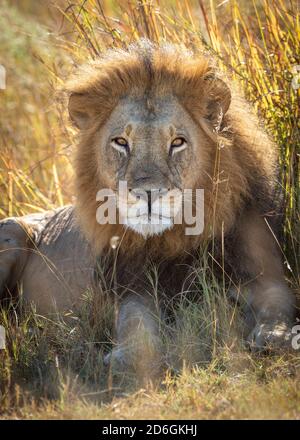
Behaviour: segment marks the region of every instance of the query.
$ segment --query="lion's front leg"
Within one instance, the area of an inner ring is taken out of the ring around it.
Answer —
[[[289,348],[291,345],[291,328],[294,316],[294,298],[291,292],[285,283],[277,281],[276,283],[266,279],[265,283],[256,282],[250,293],[249,300],[249,305],[250,309],[248,313],[253,315],[255,323],[253,328],[248,337],[248,341],[252,349],[259,350],[266,348],[276,348],[285,347]]]
[[[162,359],[161,352],[161,343],[159,335],[159,318],[153,302],[149,299],[144,298],[136,295],[132,295],[121,301],[119,308],[116,326],[116,346],[106,358],[106,362],[110,362],[111,371],[117,379],[118,384],[122,385],[133,379],[133,383],[143,384],[156,377],[159,373]]]
[[[242,218],[239,229],[238,238],[236,245],[241,256],[242,270],[248,274],[250,283],[247,286],[249,293],[247,300],[248,306],[248,319],[252,324],[252,328],[248,337],[248,341],[252,349],[258,349],[273,348],[290,345],[290,332],[294,317],[295,311],[295,296],[288,287],[284,277],[283,266],[278,246],[274,237],[269,227],[264,218],[260,216],[255,212],[250,212]]]

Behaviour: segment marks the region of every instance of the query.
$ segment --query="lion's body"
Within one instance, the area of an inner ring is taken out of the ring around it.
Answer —
[[[73,308],[79,304],[81,295],[92,286],[95,264],[91,249],[87,241],[81,233],[74,218],[74,209],[72,206],[48,212],[43,215],[22,217],[18,219],[9,219],[1,222],[1,238],[0,249],[3,253],[2,259],[6,258],[16,246],[15,242],[4,243],[4,239],[18,232],[17,250],[24,249],[19,256],[18,268],[18,275],[9,280],[7,275],[12,272],[12,266],[6,267],[6,280],[1,278],[2,290],[5,282],[12,295],[17,287],[21,289],[25,300],[34,304],[37,312],[46,315],[58,311],[65,311]]]
[[[136,337],[138,323],[157,340],[157,331],[152,315],[153,307],[144,291],[141,279],[145,273],[147,260],[166,266],[159,281],[171,290],[170,295],[180,293],[187,273],[183,271],[177,280],[179,266],[175,264],[198,252],[201,246],[207,242],[219,243],[223,254],[231,256],[228,277],[233,283],[245,282],[250,289],[249,305],[257,322],[251,337],[258,345],[264,345],[266,338],[281,337],[292,319],[294,299],[285,282],[279,251],[268,224],[276,211],[276,169],[278,154],[276,146],[261,127],[256,117],[232,86],[232,97],[228,86],[216,76],[208,58],[202,55],[195,57],[186,51],[172,46],[157,48],[148,43],[143,43],[125,51],[114,51],[84,68],[66,87],[70,95],[69,108],[71,118],[81,130],[77,150],[75,167],[76,173],[77,202],[75,208],[66,208],[52,215],[44,225],[38,239],[33,238],[34,246],[26,244],[30,249],[23,258],[22,270],[15,281],[23,283],[24,295],[45,314],[55,304],[59,311],[77,305],[83,292],[95,284],[96,262],[104,256],[113,254],[110,241],[118,237],[119,241],[116,252],[119,279],[138,295],[132,298],[128,294],[120,310],[120,318],[117,327],[117,338],[121,348],[115,352],[117,360],[131,337]],[[100,225],[95,216],[100,203],[95,199],[99,189],[108,188],[115,190],[120,180],[125,180],[133,190],[140,186],[147,192],[168,187],[168,191],[204,188],[204,230],[202,234],[186,235],[184,223],[173,226],[171,222],[157,234],[154,229],[141,227],[141,235],[133,225],[113,224]],[[165,149],[177,132],[176,140],[184,144],[180,150]],[[3,286],[11,275],[1,277]],[[274,327],[283,324],[279,333],[274,332]]]
[[[91,249],[87,241],[81,233],[74,219],[74,210],[71,206],[57,211],[50,215],[44,228],[41,232],[37,251],[30,251],[27,264],[22,275],[23,294],[25,299],[35,304],[39,313],[46,314],[53,310],[63,311],[74,308],[79,302],[80,296],[92,286],[93,279],[94,265]]]

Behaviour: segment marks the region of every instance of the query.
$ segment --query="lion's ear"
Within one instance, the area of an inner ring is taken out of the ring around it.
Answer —
[[[68,109],[71,121],[73,122],[76,127],[80,129],[84,129],[88,127],[92,116],[92,112],[88,103],[88,99],[84,94],[76,93],[72,93],[69,98]]]
[[[206,112],[206,117],[211,120],[214,126],[219,127],[221,124],[223,117],[226,113],[229,108],[231,101],[231,93],[229,88],[225,82],[214,74],[210,73],[204,80],[208,83]]]

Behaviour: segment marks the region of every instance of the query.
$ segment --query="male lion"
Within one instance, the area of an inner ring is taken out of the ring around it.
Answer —
[[[158,46],[142,40],[127,50],[115,50],[81,68],[67,86],[70,118],[79,130],[75,167],[77,199],[76,205],[45,213],[3,220],[0,224],[0,289],[11,292],[22,284],[24,298],[35,303],[38,312],[46,314],[54,310],[61,311],[75,306],[86,289],[95,286],[95,267],[104,263],[104,255],[110,261],[108,265],[117,283],[120,297],[116,334],[117,345],[112,354],[123,365],[131,365],[147,355],[149,366],[159,358],[160,345],[157,321],[152,313],[158,309],[157,300],[150,296],[145,273],[150,264],[155,263],[160,267],[159,281],[169,294],[175,295],[181,292],[183,283],[188,274],[189,261],[208,242],[221,250],[228,276],[236,284],[246,285],[249,293],[247,303],[253,326],[249,336],[252,345],[259,348],[285,341],[294,316],[294,296],[286,284],[279,250],[272,229],[272,216],[276,215],[275,193],[277,149],[243,99],[220,78],[206,55],[194,55],[185,49],[171,45]],[[175,225],[173,212],[167,213],[166,206],[180,206],[184,189],[204,189],[204,229],[201,234],[187,235],[185,221]],[[138,206],[137,213],[125,216],[119,203],[119,215],[125,217],[125,224],[100,224],[96,217],[99,204],[96,197],[99,190],[105,188],[116,191],[121,180],[128,184],[127,198],[130,208]],[[111,240],[120,239],[115,251],[111,251]]]

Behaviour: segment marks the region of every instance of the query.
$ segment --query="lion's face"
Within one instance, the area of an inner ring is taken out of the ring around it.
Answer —
[[[201,167],[205,162],[204,157],[201,153],[201,147],[207,141],[203,133],[176,98],[170,95],[165,97],[153,98],[125,98],[121,99],[98,134],[96,151],[100,181],[102,186],[113,189],[117,192],[120,182],[126,182],[126,188],[118,196],[118,206],[120,218],[130,228],[146,237],[160,233],[173,226],[175,216],[181,208],[183,196],[183,190],[195,188]]]

